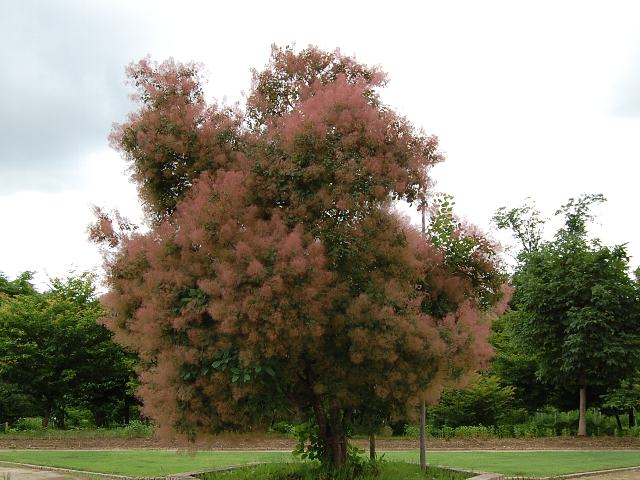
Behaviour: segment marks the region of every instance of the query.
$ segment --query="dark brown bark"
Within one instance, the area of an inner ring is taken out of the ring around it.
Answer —
[[[634,427],[636,422],[635,418],[634,409],[632,408],[631,407],[628,411],[629,428],[630,428]]]
[[[46,429],[49,425],[51,417],[53,407],[51,403],[47,402],[45,409],[44,415],[42,421],[42,427]]]
[[[334,401],[328,414],[325,410],[320,399],[316,399],[314,406],[314,411],[319,429],[319,439],[324,449],[324,463],[331,466],[343,466],[347,461],[347,441],[343,422],[345,418],[349,416],[349,412],[343,412]]]
[[[583,384],[580,388],[580,393],[579,391],[580,398],[579,415],[578,436],[587,436],[586,421],[586,407],[587,403],[586,394],[586,384]]]
[[[376,440],[375,433],[371,432],[369,435],[369,453],[371,461],[376,459]]]

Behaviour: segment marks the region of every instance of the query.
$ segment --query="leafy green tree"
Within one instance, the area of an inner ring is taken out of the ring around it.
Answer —
[[[623,429],[619,418],[620,413],[628,413],[628,426],[633,428],[636,424],[635,410],[640,410],[640,371],[636,371],[631,377],[621,381],[617,388],[610,390],[607,394],[603,396],[603,408],[614,412],[618,423],[618,428]]]
[[[513,236],[520,245],[522,253],[532,253],[538,249],[542,241],[542,230],[546,220],[532,202],[526,202],[521,206],[510,209],[503,207],[499,208],[491,220],[498,229],[506,229],[511,231]]]
[[[3,274],[0,271],[0,304],[5,299],[21,295],[32,295],[36,293],[36,291],[31,282],[33,278],[33,272],[26,271],[17,276],[18,277],[11,281]]]
[[[612,385],[627,377],[637,366],[640,358],[640,291],[636,282],[631,279],[625,246],[608,247],[587,238],[587,223],[591,218],[590,205],[604,201],[601,195],[587,195],[576,200],[572,199],[556,213],[565,216],[565,224],[552,241],[541,243],[538,248],[524,255],[513,279],[515,290],[512,304],[516,311],[513,317],[521,347],[535,356],[539,376],[554,384],[572,387],[579,391],[580,409],[579,435],[586,435],[586,418],[587,387]]]
[[[496,353],[490,365],[489,373],[499,378],[502,384],[513,387],[515,392],[515,399],[519,406],[525,408],[530,411],[535,410],[553,402],[555,395],[554,388],[547,383],[542,382],[536,373],[538,369],[536,358],[530,352],[523,350],[517,341],[517,335],[514,329],[516,321],[514,317],[518,312],[510,311],[493,321],[490,341]]]
[[[82,274],[64,279],[52,279],[52,289],[42,294],[19,295],[5,300],[0,306],[0,375],[3,381],[10,385],[19,386],[19,391],[33,399],[43,417],[43,426],[47,427],[53,415],[59,426],[64,426],[64,408],[70,405],[83,404],[91,409],[98,424],[107,404],[113,403],[114,395],[123,398],[130,371],[125,364],[122,348],[111,341],[111,333],[96,322],[104,313],[95,293],[92,274]]]
[[[22,390],[19,385],[8,383],[6,378],[0,377],[0,422],[11,422],[20,417],[28,415],[36,410],[35,402],[33,398]],[[32,272],[27,271],[17,276],[14,280],[10,280],[4,274],[0,273],[0,305],[7,300],[20,295],[33,295],[38,294],[31,282],[33,276]]]

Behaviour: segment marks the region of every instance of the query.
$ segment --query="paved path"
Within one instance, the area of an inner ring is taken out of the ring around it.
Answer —
[[[634,470],[629,470],[596,475],[592,476],[585,476],[576,478],[575,480],[640,480],[640,469],[636,469]]]
[[[77,480],[84,477],[74,476],[68,473],[64,472],[51,471],[36,469],[32,469],[21,467],[10,467],[2,466],[0,469],[0,479],[17,480]]]

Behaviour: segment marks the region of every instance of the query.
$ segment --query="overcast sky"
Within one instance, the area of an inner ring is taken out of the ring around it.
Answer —
[[[39,285],[70,270],[96,269],[101,262],[94,246],[86,241],[86,227],[91,219],[90,206],[116,207],[136,220],[140,215],[135,189],[128,181],[125,163],[108,146],[107,137],[113,122],[123,121],[131,108],[124,73],[125,65],[148,54],[154,59],[196,60],[205,64],[209,79],[207,94],[220,100],[241,101],[250,84],[250,68],[261,68],[268,59],[271,44],[313,45],[354,55],[362,62],[381,65],[392,80],[382,97],[416,125],[438,136],[448,160],[433,171],[438,190],[455,195],[457,213],[488,231],[490,217],[499,206],[516,206],[530,196],[548,216],[570,197],[586,193],[604,193],[609,202],[596,210],[599,215],[594,231],[606,244],[628,243],[634,269],[640,262],[640,224],[636,219],[640,128],[640,2],[543,2],[442,1],[438,2],[302,2],[90,1],[0,1],[0,270],[12,278],[24,269],[37,271]]]

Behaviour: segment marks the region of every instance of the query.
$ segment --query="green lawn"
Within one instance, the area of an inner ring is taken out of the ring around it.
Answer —
[[[287,464],[276,464],[262,465],[229,471],[205,474],[202,480],[231,480],[282,479],[299,478],[309,480],[315,480],[319,477],[317,466],[309,463],[291,463]],[[421,472],[419,465],[402,462],[384,462],[381,466],[381,470],[375,480],[464,480],[472,476],[472,474],[439,469],[435,467],[429,467],[426,473]]]
[[[89,471],[137,476],[162,475],[256,462],[285,462],[293,459],[289,452],[213,452],[181,453],[165,450],[136,450],[130,449],[105,451],[17,450],[0,451],[0,460],[62,467]],[[640,451],[563,451],[512,452],[508,451],[486,452],[428,452],[428,461],[432,464],[475,470],[495,472],[510,475],[537,476],[555,475],[593,470],[633,466],[640,466]],[[385,459],[392,461],[417,462],[418,451],[385,452]]]
[[[79,451],[67,450],[18,450],[0,451],[0,460],[51,466],[101,473],[109,473],[136,476],[157,476],[234,465],[246,464],[254,462],[279,462],[292,460],[291,452],[203,452],[185,453],[166,450],[129,449],[123,450],[94,451],[90,450]]]
[[[434,451],[427,453],[428,463],[436,465],[443,465],[465,469],[499,473],[517,476],[549,476],[605,469],[636,466],[640,466],[640,451],[601,451],[539,451],[523,452],[501,451],[455,452]],[[414,462],[418,459],[418,450],[408,451],[387,452],[384,457],[391,460]]]

